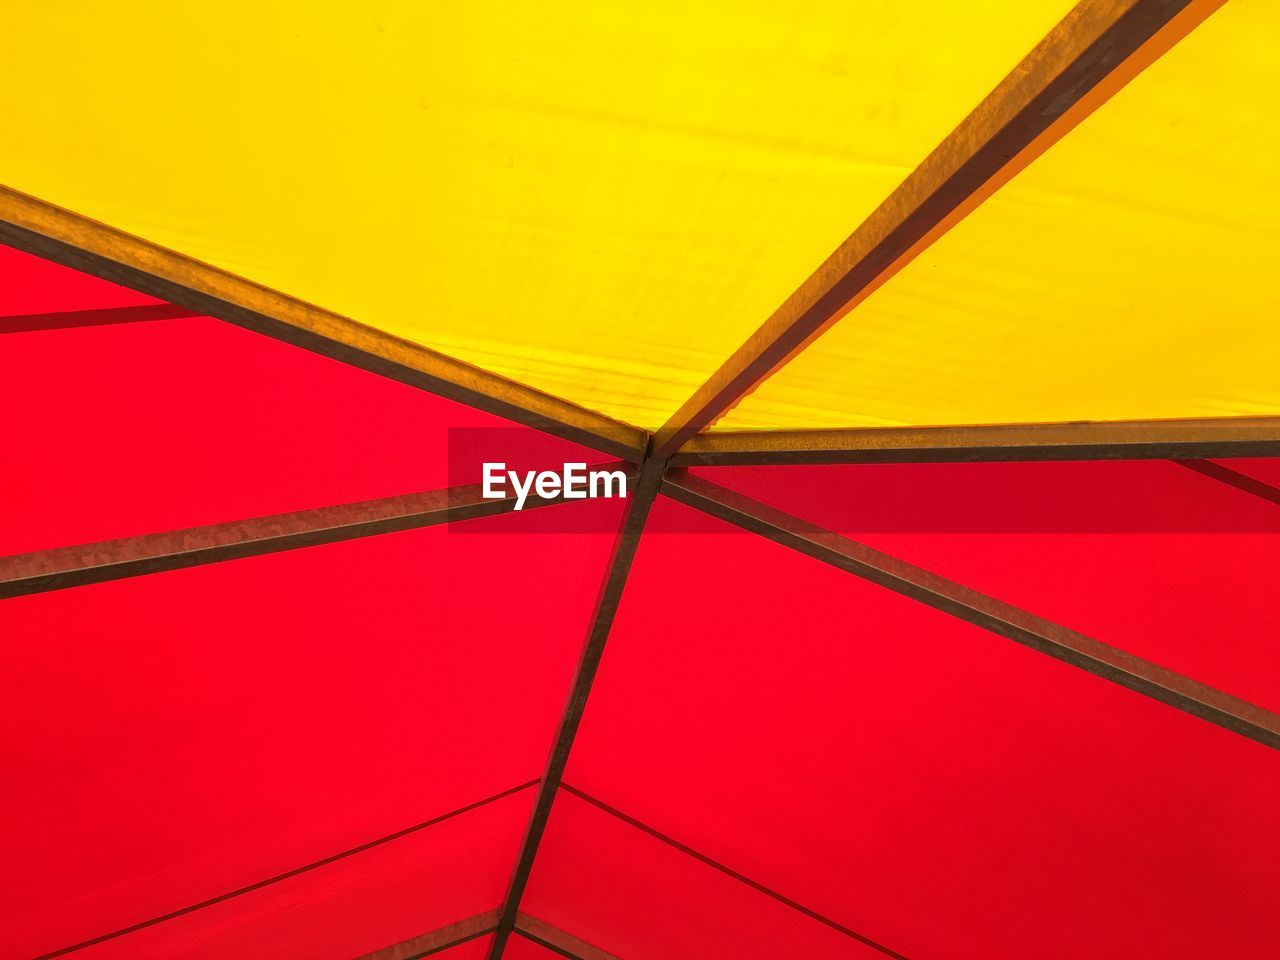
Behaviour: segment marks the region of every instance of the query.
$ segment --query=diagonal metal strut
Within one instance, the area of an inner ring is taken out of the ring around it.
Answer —
[[[727,412],[734,404],[924,246],[1008,173],[1027,160],[1029,147],[1058,123],[1078,118],[1072,111],[1104,80],[1186,8],[1202,18],[1222,2],[1196,3],[1192,0],[1083,0],[1064,18],[842,244],[686,402],[654,436],[654,455],[669,458],[686,442]]]
[[[645,431],[293,297],[280,293],[65,209],[0,184],[0,242],[88,274],[134,289],[196,313],[229,322],[311,351],[633,462],[643,455],[647,438]]]
[[[663,494],[711,515],[951,615],[1275,749],[1280,749],[1280,715],[1225,693],[869,547],[684,471],[672,471],[663,483]]]
[[[625,507],[621,526],[615,537],[613,549],[572,685],[555,737],[504,902],[494,941],[489,953],[489,960],[500,960],[515,925],[521,900],[560,785],[577,732],[649,513],[658,491],[666,465],[665,461],[650,459],[641,464],[639,477]]]
[[[333,506],[10,556],[0,558],[0,599],[324,544],[493,515],[513,510],[515,497],[483,498],[480,483]],[[523,504],[525,509],[565,502],[561,496],[547,498],[530,495]],[[599,469],[620,469],[628,474],[628,484],[634,483],[635,466],[622,462],[602,465]]]
[[[1029,461],[1249,457],[1280,456],[1280,416],[1202,419],[916,427],[859,428],[839,430],[722,432],[700,434],[688,440],[670,460],[672,467],[752,465]]]

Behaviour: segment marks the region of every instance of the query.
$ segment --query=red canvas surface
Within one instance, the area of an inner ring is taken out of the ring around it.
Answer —
[[[0,555],[10,554],[478,482],[481,478],[481,456],[450,463],[450,432],[495,433],[494,450],[509,462],[548,467],[567,461],[600,462],[610,457],[408,386],[210,318],[189,318],[0,334],[0,408],[6,412],[0,460]],[[114,285],[0,246],[0,314],[118,306],[153,301]]]
[[[745,532],[661,499],[639,551],[568,768],[566,782],[710,858],[912,958],[1265,958],[1279,941],[1280,759],[1274,751]],[[563,794],[524,909],[624,956],[708,955],[697,926],[708,913],[700,900],[686,915],[648,898],[692,899],[677,871],[696,868],[619,821]],[[774,955],[810,955],[785,934],[760,932]],[[726,913],[751,923],[758,910],[745,904]],[[661,610],[667,630],[653,630],[654,610]],[[677,941],[665,953],[659,937]]]
[[[0,348],[0,406],[10,412],[3,442],[6,468],[0,476],[0,555],[440,488],[481,479],[479,462],[462,472],[448,460],[449,430],[503,428],[502,443],[511,456],[555,463],[566,460],[600,461],[600,455],[533,430],[513,430],[507,421],[207,317],[3,335]]]
[[[547,532],[551,513],[568,510],[590,529],[619,502],[589,501],[474,521],[471,533],[437,527],[14,599],[0,603],[0,728],[3,885],[0,956],[20,958],[74,943],[227,892],[443,814],[541,775],[612,542],[605,534]]]
[[[1280,491],[1280,458],[1242,458],[1240,459],[1227,459],[1214,461],[1220,465],[1275,487]]]
[[[570,794],[560,792],[532,873],[522,910],[618,957],[700,960],[710,957],[732,957],[736,960],[771,960],[780,956],[864,960],[882,956],[602,812]]]
[[[1280,506],[1168,461],[743,467],[699,470],[701,476],[1103,641],[1273,710],[1280,708],[1280,621],[1275,572],[1280,566]]]
[[[531,804],[532,791],[523,792],[367,852],[228,901],[71,955],[89,960],[222,960],[228,956],[248,960],[347,960],[495,908],[503,896]],[[436,954],[452,960],[476,960],[484,956],[487,937]]]
[[[484,936],[431,955],[442,960],[483,960],[487,957],[492,941],[492,936]],[[507,955],[511,955],[509,949]]]
[[[120,307],[159,303],[156,299],[0,244],[0,317]]]
[[[552,960],[563,955],[550,950],[519,935],[513,935],[508,940],[503,953],[504,960]]]

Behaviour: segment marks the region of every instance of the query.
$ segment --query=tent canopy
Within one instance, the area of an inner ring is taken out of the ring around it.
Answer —
[[[13,4],[4,13],[16,81],[6,88],[0,222],[0,390],[7,417],[0,543],[0,739],[4,757],[0,960],[706,958],[1271,958],[1280,939],[1280,620],[1272,571],[1280,564],[1280,336],[1275,325],[1275,11],[1261,2],[1032,1],[974,11],[938,3],[500,7]],[[627,472],[627,499],[483,498],[479,451],[530,469],[582,462]]]

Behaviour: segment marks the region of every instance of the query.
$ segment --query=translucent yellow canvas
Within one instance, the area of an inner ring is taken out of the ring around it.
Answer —
[[[658,427],[1070,8],[1069,0],[1009,0],[974,8],[935,0],[787,3],[330,4],[24,2],[5,4],[6,66],[11,78],[4,91],[0,182],[240,275],[642,427]]]
[[[1273,260],[1280,238],[1280,190],[1275,173],[1280,147],[1275,111],[1280,88],[1280,7],[1262,0],[1232,0],[838,323],[716,425],[718,430],[1280,415],[1280,274]]]

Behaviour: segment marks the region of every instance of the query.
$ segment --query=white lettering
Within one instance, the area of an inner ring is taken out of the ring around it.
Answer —
[[[539,497],[548,498],[556,496],[560,493],[562,481],[560,476],[550,470],[538,473],[536,480],[536,491]]]
[[[563,495],[565,499],[583,499],[587,498],[586,475],[586,463],[566,463],[564,469],[564,490]]]
[[[587,471],[586,463],[565,463],[562,474],[551,471],[526,471],[522,474],[513,470],[507,470],[504,462],[484,462],[483,467],[482,498],[487,499],[507,499],[506,484],[510,484],[515,500],[514,511],[522,510],[531,491],[545,499],[573,499],[626,497],[626,472],[602,470]]]
[[[514,508],[517,511],[521,511],[530,490],[533,486],[535,481],[535,471],[528,471],[525,476],[525,482],[522,487],[520,479],[515,471],[507,471],[517,496],[516,504]]]
[[[626,484],[626,474],[621,471],[593,471],[590,475],[590,496],[594,498],[601,496],[608,498],[616,496],[625,498]],[[597,483],[602,483],[604,487],[604,493],[598,492]],[[616,483],[617,494],[613,492]]]
[[[483,482],[482,497],[486,499],[502,499],[506,494],[500,489],[495,489],[494,483],[501,485],[505,480],[505,472],[506,464],[502,462],[492,463],[486,461],[483,465]]]

